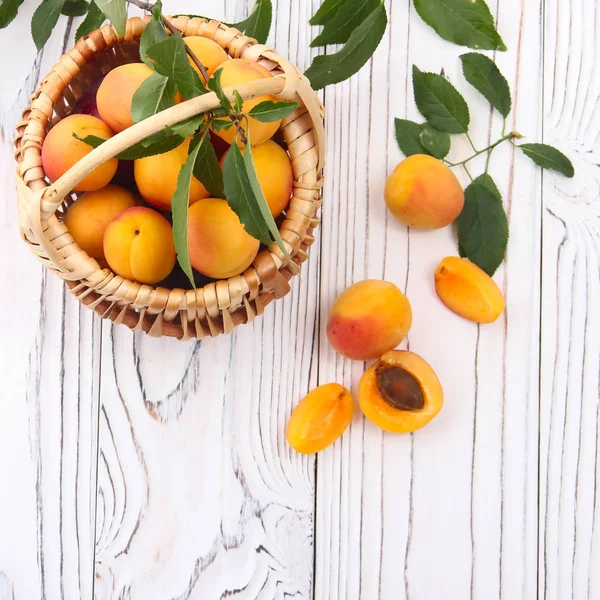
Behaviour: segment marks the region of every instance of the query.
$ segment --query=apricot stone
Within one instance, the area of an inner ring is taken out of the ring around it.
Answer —
[[[68,116],[57,123],[48,133],[44,141],[41,154],[43,168],[46,175],[51,181],[55,181],[65,173],[81,159],[93,150],[91,146],[75,138],[73,134],[83,137],[92,135],[107,139],[113,135],[108,126],[99,119],[89,115],[78,114]],[[99,166],[74,187],[74,191],[93,191],[101,189],[109,183],[115,174],[118,166],[118,159],[114,158],[108,160]]]
[[[386,353],[369,368],[365,372],[361,378],[359,385],[358,399],[360,407],[367,418],[380,428],[393,433],[403,433],[415,431],[423,427],[439,413],[443,404],[443,389],[435,372],[427,362],[416,354],[406,351],[395,350]]]
[[[112,220],[127,209],[137,205],[136,198],[128,189],[110,184],[99,190],[83,193],[69,208],[65,216],[64,222],[73,238],[80,248],[99,261],[104,259],[103,239],[106,228]]]
[[[442,260],[435,273],[435,285],[438,296],[447,307],[454,312],[465,318],[478,323],[490,323],[496,320],[504,310],[505,305],[502,292],[492,278],[483,270],[467,259],[456,257],[448,257]]]
[[[302,399],[292,412],[286,431],[286,438],[290,446],[300,453],[309,454],[321,451],[335,442],[343,433],[351,422],[354,408],[354,400],[349,390],[336,383],[332,383],[319,386]]]
[[[224,279],[241,273],[251,265],[259,250],[260,242],[246,232],[237,215],[231,208],[226,200],[211,198],[201,200],[190,206],[188,218],[188,233],[190,257],[191,264],[197,271],[206,276],[217,279]]]
[[[329,342],[337,353],[354,360],[368,360],[377,358],[386,352],[396,347],[406,336],[412,324],[412,313],[410,304],[407,298],[393,283],[379,280],[364,280],[349,287],[338,297],[332,307],[327,324],[327,334]]]
[[[103,121],[116,133],[120,132],[134,124],[131,114],[132,97],[140,86],[154,71],[144,63],[130,63],[116,67],[107,74],[99,87],[96,98],[98,110]]]
[[[162,211],[170,211],[172,198],[176,190],[178,175],[188,156],[188,149],[192,137],[189,137],[179,146],[165,153],[134,160],[134,177],[139,191],[145,201]],[[192,177],[190,189],[190,204],[209,196],[209,194],[200,181]]]
[[[157,283],[167,277],[175,266],[176,256],[171,225],[162,215],[149,208],[138,206],[128,209],[111,221],[106,230],[104,237],[104,251],[107,262],[111,268],[116,274],[128,279],[142,283],[151,284]]]
[[[192,51],[195,55],[206,68],[209,78],[214,72],[218,66],[229,59],[228,55],[222,47],[217,42],[202,36],[189,36],[184,38],[184,42]],[[190,63],[194,69],[198,74],[203,82],[205,82],[201,73],[190,57],[189,59]]]
[[[449,225],[458,217],[464,207],[464,193],[459,181],[451,170],[438,159],[427,155],[413,155],[400,162],[387,180],[384,193],[386,204],[391,213],[404,224],[421,229],[436,229]]]
[[[244,59],[231,59],[220,65],[222,88],[266,78],[272,77],[271,73],[257,63]],[[250,136],[252,145],[259,145],[265,142],[273,136],[279,128],[281,121],[265,123],[256,120],[250,117],[249,122]],[[250,110],[260,103],[266,101],[277,101],[276,97],[269,95],[266,95],[244,101],[242,110],[243,114],[248,114]],[[215,131],[215,133],[230,144],[234,141],[236,131],[233,127],[227,130]]]
[[[271,139],[262,144],[252,147],[252,154],[257,174],[258,180],[273,217],[278,217],[285,209],[289,203],[292,191],[293,181],[293,172],[290,158],[285,150]],[[226,154],[221,159],[221,166],[223,166]]]

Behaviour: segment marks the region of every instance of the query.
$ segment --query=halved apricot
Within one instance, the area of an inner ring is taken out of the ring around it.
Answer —
[[[354,400],[350,391],[336,383],[320,385],[303,398],[293,411],[286,430],[286,437],[289,444],[300,453],[308,454],[320,451],[332,444],[342,435],[351,421],[354,407]]]
[[[393,433],[405,433],[415,431],[423,427],[439,413],[443,404],[443,390],[439,380],[431,366],[418,355],[408,351],[393,350],[386,353],[368,369],[364,373],[360,381],[358,396],[359,405],[367,418],[380,428]]]

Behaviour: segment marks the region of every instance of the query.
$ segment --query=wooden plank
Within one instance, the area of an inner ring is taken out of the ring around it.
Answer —
[[[185,343],[169,339],[157,340],[103,323],[96,572],[95,598],[216,598],[232,596],[251,599],[312,598],[314,483],[314,458],[299,456],[286,445],[284,430],[292,405],[316,383],[315,318],[318,308],[319,244],[315,244],[300,278],[295,278],[290,296],[269,306],[263,316],[229,336]],[[280,1],[275,13],[280,20],[272,40],[285,56],[289,47],[292,60],[299,44],[304,48],[309,9],[304,3]],[[210,15],[234,20],[243,17],[247,2],[226,2],[226,11]],[[183,3],[168,6],[170,11],[183,10]]]
[[[552,0],[546,3],[544,82],[544,141],[561,149],[573,159],[577,174],[572,181],[553,173],[544,173],[542,305],[542,371],[540,462],[541,472],[540,507],[540,598],[555,599],[567,597],[577,600],[600,597],[600,528],[599,427],[599,366],[600,362],[598,304],[600,293],[599,260],[600,213],[598,199],[598,158],[600,70],[598,63],[598,6],[592,1],[562,3]]]
[[[537,518],[537,401],[539,285],[536,276],[539,266],[539,181],[531,164],[514,163],[510,147],[497,152],[491,170],[503,194],[510,216],[512,237],[506,264],[496,275],[506,294],[508,311],[496,324],[479,328],[446,311],[433,292],[433,272],[440,259],[457,251],[452,230],[429,232],[408,231],[387,214],[382,196],[385,176],[401,158],[393,140],[392,117],[419,118],[411,96],[410,69],[413,62],[423,70],[444,71],[463,92],[472,108],[472,128],[478,148],[500,135],[501,121],[463,80],[457,57],[463,50],[442,41],[405,5],[387,2],[390,26],[371,66],[352,81],[326,91],[329,148],[324,207],[322,283],[320,384],[336,380],[355,389],[365,367],[334,356],[323,334],[326,317],[335,295],[350,283],[369,277],[389,279],[405,289],[413,307],[415,321],[406,346],[425,357],[437,371],[446,391],[446,405],[439,418],[415,435],[399,436],[384,434],[357,414],[348,433],[335,446],[318,456],[315,597],[332,599],[379,598],[531,598],[536,594]],[[499,4],[499,27],[511,51],[498,60],[513,89],[518,85],[512,122],[528,127],[528,133],[535,137],[540,93],[540,3],[512,1]],[[458,140],[453,156],[469,156],[468,143]],[[473,163],[473,174],[478,174],[484,165]]]
[[[61,19],[49,43],[38,57],[30,37],[29,23],[34,5],[24,6],[18,18],[0,38],[2,56],[12,56],[16,39],[21,39],[18,61],[5,61],[9,78],[1,92],[0,119],[2,134],[0,177],[5,203],[0,218],[1,227],[0,248],[6,259],[3,263],[3,285],[0,291],[0,306],[5,317],[0,348],[0,376],[4,382],[0,402],[0,452],[5,459],[0,462],[0,480],[4,483],[0,501],[0,598],[82,599],[91,597],[93,573],[97,413],[99,358],[99,322],[67,294],[61,281],[42,269],[19,238],[12,143],[15,127],[31,93],[65,48],[72,44],[73,30],[68,19]]]

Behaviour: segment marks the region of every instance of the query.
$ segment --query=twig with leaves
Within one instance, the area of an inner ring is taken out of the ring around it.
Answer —
[[[504,142],[509,142],[541,167],[557,171],[570,178],[575,174],[571,162],[563,153],[549,145],[533,143],[516,144],[524,136],[514,130],[506,135],[506,120],[511,110],[512,101],[508,83],[494,62],[484,55],[477,53],[466,53],[461,56],[464,78],[491,103],[492,107],[503,117],[503,136],[479,151],[475,148],[469,134],[470,115],[468,106],[460,92],[442,75],[423,72],[413,65],[413,87],[416,106],[427,122],[421,123],[395,118],[396,139],[401,151],[407,156],[418,154],[428,154],[443,161],[449,167],[462,167],[472,181],[465,191],[465,202],[464,207],[456,222],[460,255],[469,259],[492,276],[504,259],[508,238],[508,223],[500,192],[488,171],[493,150]],[[463,160],[451,162],[446,159],[451,147],[451,134],[467,135],[474,152]],[[474,179],[466,166],[470,161],[481,155],[486,155],[485,172]]]

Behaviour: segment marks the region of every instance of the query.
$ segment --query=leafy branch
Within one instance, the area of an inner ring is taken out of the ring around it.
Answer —
[[[476,149],[469,134],[470,113],[466,101],[457,89],[442,75],[421,72],[417,67],[413,66],[413,87],[416,106],[427,122],[421,123],[400,119],[395,120],[396,138],[401,151],[407,156],[418,154],[428,154],[443,161],[449,167],[462,167],[472,181],[465,190],[465,206],[456,221],[459,252],[461,256],[466,257],[492,275],[503,261],[508,241],[508,220],[502,204],[500,191],[488,173],[492,151],[507,141],[543,168],[552,169],[570,178],[575,174],[569,158],[552,146],[536,143],[520,144],[516,143],[524,137],[516,131],[506,133],[506,121],[512,106],[511,93],[507,82],[493,61],[484,55],[476,53],[468,53],[461,56],[464,78],[486,98],[503,119],[503,133],[501,137],[481,150]],[[446,159],[451,147],[451,135],[465,135],[473,148],[473,153],[459,161],[451,162]],[[485,156],[485,172],[473,179],[466,164],[479,156]]]

